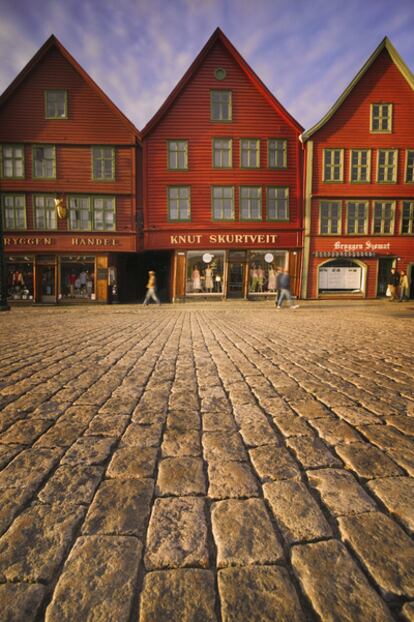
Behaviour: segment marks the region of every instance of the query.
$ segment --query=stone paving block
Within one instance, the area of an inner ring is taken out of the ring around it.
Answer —
[[[107,470],[107,476],[111,478],[120,479],[143,478],[148,478],[153,477],[155,470],[158,449],[150,447],[141,449],[142,448],[131,446],[133,447],[121,447],[114,452]]]
[[[6,488],[15,488],[23,485],[28,489],[35,491],[36,489],[59,460],[63,452],[59,449],[31,448],[20,452],[0,473],[0,490]]]
[[[5,583],[0,585],[0,604],[1,618],[3,622],[35,622],[45,594],[45,586],[38,584],[14,583]]]
[[[1,502],[0,507],[0,535],[6,531],[11,524],[13,520],[26,506],[34,496],[35,492],[35,488],[32,484],[27,486],[27,487],[22,484],[22,486],[18,488],[7,488],[0,491]]]
[[[0,445],[0,470],[4,468],[14,457],[22,451],[25,447],[21,445]]]
[[[325,406],[319,402],[313,399],[303,399],[305,400],[291,401],[290,404],[291,408],[299,415],[309,420],[327,417],[331,417],[331,414]]]
[[[414,417],[409,417],[405,415],[397,416],[385,417],[388,424],[392,426],[397,429],[404,434],[410,436],[414,436]]]
[[[142,591],[139,622],[217,622],[215,607],[216,598],[215,594],[213,573],[207,570],[195,569],[176,569],[153,572],[146,574]]]
[[[221,501],[213,504],[211,514],[213,535],[217,549],[217,566],[221,568],[229,566],[241,566],[255,564],[270,564],[275,563],[283,558],[283,550],[274,531],[265,503],[260,499],[252,499],[242,500],[230,499],[232,500]]]
[[[150,425],[143,425],[135,423],[130,423],[124,433],[120,440],[120,446],[127,446],[143,448],[150,447],[159,447],[162,430],[162,425],[158,423]]]
[[[98,436],[118,438],[122,435],[129,422],[129,417],[120,415],[111,415],[98,414],[93,418],[84,434],[86,436]]]
[[[0,435],[0,443],[6,445],[11,444],[32,445],[37,438],[43,434],[53,423],[53,421],[49,419],[27,419],[23,420],[20,420],[15,423],[5,432]]]
[[[300,462],[304,469],[323,467],[341,467],[342,463],[337,457],[332,454],[323,441],[316,437],[300,436],[302,437],[292,437],[287,439],[287,445],[295,452],[297,460]]]
[[[240,433],[246,446],[251,447],[255,447],[262,446],[277,442],[279,440],[274,430],[263,415],[259,420],[255,419],[242,421],[240,425]]]
[[[148,403],[144,405],[140,403],[135,409],[132,415],[131,419],[134,423],[138,423],[142,425],[150,425],[158,423],[162,425],[167,418],[167,412],[168,406],[164,405],[161,409],[152,409]]]
[[[153,480],[147,479],[133,480],[104,480],[99,487],[87,514],[82,530],[82,534],[119,535],[134,535],[140,537],[144,535],[150,512],[150,507],[153,494]]]
[[[197,457],[201,455],[200,433],[194,430],[184,431],[169,428],[165,431],[161,448],[162,456],[165,457],[177,457],[192,456]]]
[[[226,413],[220,413],[204,413],[202,419],[202,427],[204,432],[214,432],[218,431],[235,432],[237,429],[234,419],[233,415]]]
[[[215,385],[217,386],[209,386],[203,395],[202,391],[200,389],[201,401],[201,412],[231,412],[231,407],[227,396],[224,390],[221,386]]]
[[[19,412],[14,410],[7,412],[2,408],[1,399],[0,397],[0,432],[2,433],[8,429],[12,425],[26,416]]]
[[[207,545],[207,527],[205,513],[205,501],[199,498],[189,497],[176,498],[156,499],[153,506],[147,536],[147,547],[145,557],[145,565],[148,570],[186,567],[190,566],[195,567],[207,568],[209,564],[209,555]]]
[[[414,602],[409,602],[411,603],[407,603],[403,606],[402,611],[403,619],[407,621],[408,622],[414,622]]]
[[[207,432],[202,434],[202,443],[204,452],[204,456],[207,461],[216,461],[220,460],[227,461],[247,461],[247,453],[240,436],[239,433],[236,433],[221,432]]]
[[[6,533],[0,540],[0,581],[22,582],[47,582],[51,580],[70,546],[77,528],[87,510],[79,506],[71,506],[57,505],[53,506],[39,505],[29,508],[16,519]]]
[[[393,513],[410,531],[414,533],[414,479],[409,477],[386,477],[388,478],[374,479],[368,482],[368,486],[383,503],[389,512]]]
[[[386,451],[391,458],[400,466],[406,470],[409,474],[414,477],[414,440],[410,437],[404,435],[391,425],[364,425],[359,427],[360,431],[367,437],[369,441]]]
[[[385,598],[399,597],[414,598],[414,545],[412,541],[401,528],[389,517],[379,512],[370,512],[354,516],[341,517],[338,519],[340,531],[344,540],[350,544],[365,567],[378,585]]]
[[[293,459],[288,450],[278,444],[273,444],[250,449],[249,452],[252,463],[262,482],[277,480],[292,479],[300,478],[300,471],[297,462]]]
[[[303,622],[305,615],[302,609],[295,589],[285,569],[272,566],[265,566],[259,567],[251,566],[244,568],[226,568],[218,572],[218,585],[222,616],[223,622],[275,622],[275,620],[289,622]]]
[[[221,461],[208,463],[208,475],[209,481],[208,496],[213,499],[239,498],[242,497],[254,497],[259,495],[259,488],[257,482],[249,465],[245,463],[232,461],[227,462]]]
[[[142,550],[142,543],[133,537],[111,536],[91,536],[78,538],[69,555],[55,589],[52,600],[46,611],[45,622],[57,622],[77,620],[112,620],[128,622],[136,587],[137,576]]]
[[[58,503],[73,504],[77,505],[82,504],[86,505],[90,503],[103,475],[103,468],[80,465],[74,466],[63,466],[59,467],[38,494],[40,501],[47,504]]]
[[[334,469],[322,469],[307,472],[310,485],[317,489],[323,501],[334,516],[338,516],[373,511],[378,508],[373,500],[364,490],[351,473],[344,470]]]
[[[182,458],[166,458],[160,462],[159,467],[156,491],[156,496],[175,496],[206,495],[206,479],[204,473],[203,460],[196,458],[184,457]]]
[[[62,460],[62,464],[76,465],[78,464],[95,465],[99,465],[105,462],[108,458],[112,448],[115,443],[115,439],[111,438],[106,438],[94,437],[81,437],[68,449]]]
[[[273,514],[285,540],[290,544],[296,542],[309,541],[332,536],[332,530],[318,505],[304,483],[290,480],[286,480],[263,484],[263,489],[265,497],[268,501],[272,510]]]
[[[365,619],[374,622],[393,622],[394,619],[384,602],[369,584],[365,576],[352,558],[343,544],[335,540],[295,546],[292,549],[292,564],[304,591],[321,620],[325,622],[360,622]]]
[[[82,434],[87,427],[87,423],[81,420],[71,419],[61,417],[63,418],[59,420],[43,434],[40,437],[36,442],[34,446],[37,447],[70,447]]]
[[[286,438],[298,436],[307,436],[314,437],[315,433],[305,420],[299,416],[289,413],[281,415],[271,415],[276,425],[283,435]]]
[[[338,445],[335,447],[336,453],[340,456],[346,467],[352,470],[361,478],[370,479],[377,477],[395,476],[403,474],[401,470],[386,454],[376,447],[366,442],[359,442],[349,445]]]
[[[197,409],[190,409],[188,406],[182,410],[172,410],[168,413],[167,422],[167,428],[171,428],[179,430],[200,430],[201,426],[200,415]],[[216,418],[219,420],[219,417]],[[204,416],[203,421],[204,423]]]
[[[349,444],[357,442],[362,440],[361,436],[348,424],[346,422],[333,418],[323,418],[319,419],[315,419],[311,420],[312,427],[317,430],[320,436],[330,445]]]

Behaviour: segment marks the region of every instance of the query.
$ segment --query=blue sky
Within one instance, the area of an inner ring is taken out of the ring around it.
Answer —
[[[114,0],[0,0],[0,93],[4,90],[52,32],[140,130],[158,109],[217,26],[221,28],[250,65],[279,100],[305,128],[309,128],[325,114],[386,34],[414,73],[414,0]]]

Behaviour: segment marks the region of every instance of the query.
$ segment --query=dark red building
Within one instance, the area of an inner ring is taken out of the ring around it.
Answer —
[[[414,77],[387,38],[385,38],[325,117],[302,136],[306,149],[305,182],[305,225],[302,297],[350,296],[371,298],[385,294],[391,266],[406,270],[414,281]]]
[[[138,131],[93,81],[55,37],[51,36],[0,98],[0,186],[8,272],[8,292],[12,300],[55,302],[62,300],[106,301],[116,280],[128,288],[125,257],[137,251],[137,184],[140,153],[140,140]]]
[[[302,241],[302,199],[301,166],[302,148],[298,139],[302,128],[269,91],[221,31],[217,29],[163,105],[143,130],[144,226],[145,265],[157,270],[161,284],[173,300],[201,297],[218,298],[237,297],[252,298],[273,294],[275,287],[275,271],[278,266],[288,267],[293,277],[293,290],[298,291]]]

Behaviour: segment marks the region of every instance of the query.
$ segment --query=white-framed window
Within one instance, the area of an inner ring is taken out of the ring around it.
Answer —
[[[33,178],[52,179],[56,178],[56,153],[54,145],[35,145],[32,147],[33,167]]]
[[[116,211],[115,196],[92,196],[93,220],[93,229],[97,231],[114,231],[116,228]]]
[[[214,186],[212,189],[212,220],[234,220],[235,216],[234,207],[234,187],[228,186]]]
[[[395,205],[395,201],[375,201],[374,205],[372,231],[373,234],[394,234]]]
[[[259,168],[260,164],[260,139],[240,139],[240,166],[243,168]]]
[[[395,183],[397,179],[397,168],[398,150],[394,149],[378,149],[377,168],[377,183]]]
[[[92,146],[92,179],[99,181],[111,181],[115,180],[115,148],[111,146]]]
[[[260,187],[240,187],[240,220],[262,220],[261,196],[262,196]]]
[[[414,235],[414,200],[409,200],[407,201],[403,201],[402,206],[401,231],[402,234],[409,234]]]
[[[406,172],[405,181],[408,183],[413,183],[414,181],[414,149],[408,149],[406,152]]]
[[[332,235],[341,233],[341,226],[342,206],[340,201],[320,201],[320,234]]]
[[[278,221],[289,221],[289,187],[267,187],[267,220]]]
[[[26,229],[26,209],[25,194],[3,194],[1,197],[2,208],[3,212],[3,222],[5,230],[21,230]]]
[[[169,140],[167,144],[168,154],[168,168],[172,170],[188,170],[188,140]]]
[[[67,90],[45,90],[45,119],[68,119],[67,100]]]
[[[24,179],[24,145],[14,145],[8,144],[6,145],[2,145],[0,149],[0,158],[1,162],[0,175],[4,178]]]
[[[268,168],[287,168],[287,139],[277,139],[273,138],[268,140]]]
[[[369,149],[351,149],[350,154],[350,179],[351,183],[370,183],[371,152]]]
[[[344,149],[323,149],[323,182],[343,182],[343,173]]]
[[[348,201],[346,205],[346,234],[367,234],[368,216],[368,203],[364,201]]]
[[[33,196],[34,216],[35,228],[39,230],[57,230],[57,215],[55,203],[55,195],[39,195],[41,194]]]
[[[70,230],[85,231],[93,230],[92,229],[91,197],[87,196],[70,196],[68,199],[68,206],[69,226]]]
[[[232,168],[232,138],[213,138],[213,168]]]
[[[191,192],[189,186],[172,186],[168,188],[168,219],[171,221],[191,221]]]
[[[211,120],[216,121],[232,121],[232,92],[227,90],[211,90]]]
[[[375,103],[371,105],[371,110],[370,129],[372,133],[390,133],[392,130],[392,104],[388,103]]]

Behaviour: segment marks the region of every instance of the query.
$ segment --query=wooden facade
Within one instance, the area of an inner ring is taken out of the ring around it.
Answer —
[[[411,162],[414,158],[414,77],[386,37],[326,116],[302,136],[306,148],[304,265],[302,285],[302,297],[350,296],[371,298],[385,294],[389,272],[392,266],[407,271],[414,281],[414,177]]]
[[[0,98],[0,185],[5,234],[5,249],[9,266],[9,292],[12,299],[39,302],[57,302],[62,299],[107,301],[109,292],[116,288],[118,260],[125,253],[135,253],[137,248],[137,181],[140,144],[139,132],[93,81],[55,37],[51,36]]]

